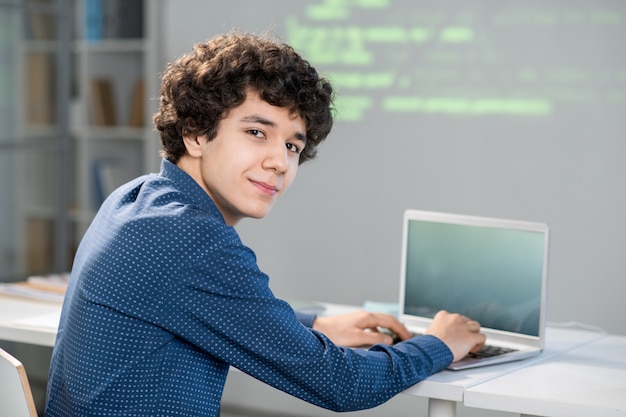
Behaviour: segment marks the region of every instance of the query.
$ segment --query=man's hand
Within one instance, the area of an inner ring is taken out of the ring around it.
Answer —
[[[323,333],[328,337],[336,344],[341,346],[352,347],[368,346],[381,343],[390,345],[393,341],[390,335],[379,330],[385,329],[393,333],[403,340],[407,339],[411,337],[410,333],[403,324],[398,321],[394,316],[382,313],[373,313],[365,311],[356,311],[358,312],[316,318],[312,329],[318,330]]]
[[[478,322],[459,314],[452,314],[445,311],[440,311],[435,316],[432,322],[425,333],[435,336],[444,342],[450,349],[454,356],[454,361],[458,361],[467,355],[470,351],[475,352],[485,345],[486,336],[480,333],[480,325]]]

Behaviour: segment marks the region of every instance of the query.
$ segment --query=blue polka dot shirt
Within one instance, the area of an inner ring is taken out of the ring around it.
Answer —
[[[233,366],[285,392],[322,407],[337,411],[347,411],[374,407],[419,381],[447,366],[452,360],[452,353],[439,339],[429,336],[417,337],[391,347],[379,345],[367,350],[335,346],[327,337],[311,328],[313,317],[298,316],[287,303],[275,298],[268,285],[268,277],[258,269],[254,253],[241,242],[235,230],[226,224],[214,203],[193,179],[173,164],[164,159],[160,173],[143,176],[119,188],[106,200],[83,238],[75,258],[50,369],[46,410],[46,417],[100,416],[219,416],[219,405],[229,366]]]

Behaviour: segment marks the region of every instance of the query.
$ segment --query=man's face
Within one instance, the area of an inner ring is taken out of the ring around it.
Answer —
[[[196,179],[213,200],[229,225],[234,225],[243,217],[261,218],[268,214],[275,202],[288,188],[296,176],[300,153],[305,146],[306,136],[306,128],[303,120],[286,109],[273,106],[262,100],[256,92],[249,91],[245,101],[239,106],[230,110],[220,122],[217,135],[213,140],[207,142],[205,137],[198,137],[200,157],[200,177]]]

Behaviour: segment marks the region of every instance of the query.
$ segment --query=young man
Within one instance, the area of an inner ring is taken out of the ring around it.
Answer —
[[[440,312],[425,336],[411,338],[406,329],[392,316],[361,312],[344,316],[318,318],[295,313],[288,304],[274,297],[268,285],[268,277],[258,269],[253,251],[243,245],[233,227],[244,217],[263,218],[294,180],[299,165],[315,156],[317,146],[331,131],[332,87],[316,71],[287,45],[251,35],[232,33],[195,46],[193,52],[168,66],[163,76],[161,104],[154,121],[161,134],[164,158],[160,173],[141,177],[119,188],[106,200],[83,239],[75,259],[52,360],[45,416],[218,416],[221,396],[229,366],[234,366],[268,384],[321,407],[342,411],[373,407],[460,358],[484,341],[477,323],[459,315]],[[376,327],[387,327],[406,340],[391,347],[389,335],[376,332]],[[367,350],[341,347],[335,343],[347,346],[380,343]]]

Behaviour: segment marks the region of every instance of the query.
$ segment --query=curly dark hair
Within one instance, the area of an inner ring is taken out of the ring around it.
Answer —
[[[329,82],[323,77],[289,45],[273,40],[268,35],[260,36],[236,32],[231,32],[194,45],[192,52],[182,56],[167,66],[162,77],[160,108],[154,116],[155,127],[160,131],[163,156],[175,164],[186,151],[182,138],[183,134],[206,135],[209,141],[216,136],[220,121],[227,111],[243,103],[250,88],[259,93],[260,97],[269,104],[289,109],[304,120],[306,128],[306,146],[300,156],[300,164],[315,157],[318,145],[327,137],[333,125],[333,90]]]

